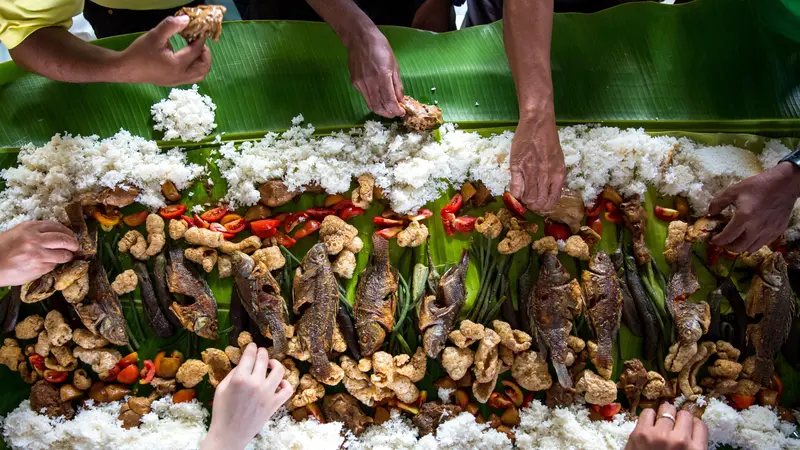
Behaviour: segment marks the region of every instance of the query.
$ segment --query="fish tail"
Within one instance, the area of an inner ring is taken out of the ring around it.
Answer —
[[[331,366],[330,362],[324,354],[320,355],[321,354],[314,353],[311,358],[312,366],[311,371],[312,373],[318,381],[327,380],[331,378]]]
[[[757,356],[753,375],[752,380],[762,385],[769,385],[772,380],[774,373],[774,362],[770,359],[762,358]]]
[[[572,380],[566,366],[563,364],[554,362],[553,364],[556,372],[559,383],[563,388],[568,389],[572,389]]]
[[[599,340],[596,358],[597,365],[605,367],[613,367],[613,342],[609,339],[602,339],[604,340]]]

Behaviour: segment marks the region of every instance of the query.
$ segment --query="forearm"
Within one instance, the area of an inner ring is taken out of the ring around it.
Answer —
[[[357,41],[365,38],[365,36],[371,33],[380,33],[376,26],[368,16],[357,6],[353,0],[307,0],[308,4],[330,25],[342,41],[345,47],[349,48]]]
[[[126,70],[122,69],[122,53],[93,45],[79,39],[61,27],[50,27],[37,30],[18,46],[10,51],[13,60],[22,68],[54,80],[78,83],[103,82],[128,82]]]
[[[506,0],[504,7],[504,43],[516,88],[520,111],[520,120],[536,118],[554,120],[553,93],[550,59],[550,51],[553,16],[553,0]]]

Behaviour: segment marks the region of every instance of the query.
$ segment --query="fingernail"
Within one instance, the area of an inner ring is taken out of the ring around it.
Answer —
[[[185,23],[189,24],[188,23],[190,19],[189,16],[185,15],[179,15],[181,16],[176,16],[176,21],[181,24]]]

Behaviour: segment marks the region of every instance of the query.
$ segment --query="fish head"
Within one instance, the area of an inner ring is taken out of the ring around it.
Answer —
[[[590,271],[595,273],[599,275],[610,276],[616,272],[613,264],[610,257],[606,252],[602,251],[598,251],[591,259],[589,263],[589,267]]]
[[[208,316],[204,315],[198,315],[194,320],[193,325],[193,329],[194,333],[201,337],[208,339],[217,339],[218,335],[218,324],[216,320],[211,320]]]
[[[242,252],[237,251],[233,254],[232,259],[232,264],[234,272],[237,276],[241,276],[246,278],[250,276],[254,267],[254,262],[252,258],[248,255]]]
[[[559,286],[567,283],[571,279],[571,275],[569,273],[563,266],[555,254],[545,253],[541,258],[540,280],[541,280],[552,286]]]
[[[322,265],[328,262],[328,255],[326,246],[322,243],[318,243],[311,248],[303,259],[301,263],[304,270],[308,270],[308,269]]]
[[[777,252],[772,252],[763,262],[760,269],[763,280],[772,287],[779,288],[782,284],[786,276],[788,268],[787,264],[781,253]]]
[[[106,317],[101,320],[98,328],[99,334],[111,342],[118,345],[127,344],[128,341],[126,333],[125,324],[110,317]]]
[[[359,343],[361,350],[363,356],[371,355],[380,349],[381,346],[385,340],[386,332],[382,326],[377,322],[373,321],[373,322],[368,323],[358,331],[359,337]]]

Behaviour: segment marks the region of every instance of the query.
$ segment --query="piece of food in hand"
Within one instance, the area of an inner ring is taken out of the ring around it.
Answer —
[[[441,109],[436,106],[423,104],[409,96],[404,96],[403,101],[401,104],[406,113],[403,119],[403,125],[408,129],[412,131],[427,131],[432,129],[443,122]]]
[[[222,31],[222,21],[227,10],[224,6],[216,5],[200,5],[196,7],[185,7],[176,12],[175,16],[187,15],[190,19],[189,23],[186,27],[180,34],[188,42],[192,42],[199,39],[205,39],[212,38],[215,42],[218,41]]]

